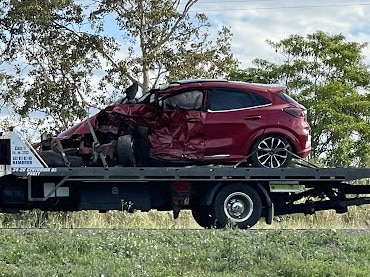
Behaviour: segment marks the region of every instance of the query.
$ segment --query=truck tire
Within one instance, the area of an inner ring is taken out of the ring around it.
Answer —
[[[118,164],[127,167],[137,166],[136,165],[135,153],[134,148],[134,141],[131,135],[125,135],[119,137],[117,143],[117,160]]]
[[[289,141],[285,138],[281,136],[275,135],[269,135],[259,138],[253,145],[251,149],[251,153],[255,153],[251,157],[251,162],[254,167],[279,168],[283,168],[288,166],[292,159],[292,147]]]
[[[211,213],[211,208],[207,206],[196,206],[191,209],[192,215],[197,224],[206,229],[210,229],[215,227],[215,218]]]
[[[250,186],[243,184],[232,184],[225,187],[218,193],[215,199],[213,208],[216,219],[216,228],[222,228],[226,227],[227,223],[230,222],[236,225],[241,229],[245,229],[250,228],[256,224],[260,218],[262,213],[262,203],[261,198],[257,192]]]

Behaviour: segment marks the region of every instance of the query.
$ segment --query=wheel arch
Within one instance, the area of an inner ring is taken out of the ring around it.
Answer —
[[[299,145],[299,141],[297,137],[295,135],[288,131],[284,129],[283,128],[284,132],[279,132],[279,130],[275,129],[269,129],[265,130],[265,132],[261,133],[257,136],[254,136],[249,148],[248,153],[248,155],[251,154],[252,149],[254,144],[259,140],[262,138],[267,137],[273,135],[279,136],[284,138],[288,140],[288,141],[291,145],[293,154],[297,154],[297,150],[296,145]]]

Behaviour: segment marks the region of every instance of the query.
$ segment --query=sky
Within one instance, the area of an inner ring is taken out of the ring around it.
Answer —
[[[348,41],[359,42],[370,42],[370,0],[329,0],[325,1],[313,0],[309,1],[297,0],[200,0],[191,8],[190,13],[194,15],[198,12],[205,13],[213,27],[214,34],[224,26],[228,26],[233,34],[232,43],[232,52],[239,61],[241,69],[252,66],[252,60],[256,58],[266,59],[277,63],[279,58],[272,48],[267,45],[266,38],[276,42],[295,34],[305,36],[320,30],[332,34],[343,34]],[[370,66],[370,47],[366,47],[363,52],[366,63]],[[0,108],[0,119],[9,114],[9,110]],[[91,0],[74,0],[78,3],[84,2],[91,3]],[[181,0],[182,4],[188,0]],[[115,31],[107,29],[111,32]]]
[[[241,67],[252,66],[251,61],[255,58],[261,58],[274,61],[278,58],[273,49],[267,45],[266,40],[267,39],[277,42],[294,34],[305,36],[320,30],[332,35],[337,34],[342,34],[346,37],[347,41],[360,42],[370,42],[370,0],[329,0],[325,1],[313,0],[309,1],[297,0],[223,0],[199,0],[193,7],[191,12],[202,12],[206,14],[209,20],[216,30],[221,28],[221,26],[228,26],[233,34],[232,45],[232,51],[241,63]],[[370,66],[370,49],[368,46],[363,53],[367,62]]]

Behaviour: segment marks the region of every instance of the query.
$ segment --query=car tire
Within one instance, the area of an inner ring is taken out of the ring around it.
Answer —
[[[253,145],[251,149],[252,154],[251,159],[252,166],[256,167],[275,168],[280,168],[287,167],[290,163],[292,159],[292,147],[289,141],[285,138],[281,136],[275,135],[269,135],[261,138],[256,141]]]
[[[261,216],[262,212],[262,201],[256,190],[249,186],[244,184],[232,184],[225,187],[218,193],[215,199],[213,208],[216,220],[215,224],[217,228],[225,228],[229,222],[236,225],[240,229],[247,229],[253,227],[257,223]]]
[[[191,209],[192,215],[197,224],[206,229],[210,229],[214,227],[215,227],[215,218],[211,213],[211,207],[207,206],[196,206]]]
[[[128,167],[136,166],[135,152],[134,149],[134,141],[131,135],[123,135],[125,136],[120,136],[117,141],[117,162],[118,164],[123,166]]]

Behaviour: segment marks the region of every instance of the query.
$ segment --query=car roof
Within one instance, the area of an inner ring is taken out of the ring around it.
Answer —
[[[183,79],[185,80],[180,80],[172,82],[161,87],[156,91],[159,91],[159,94],[166,93],[164,94],[175,92],[183,88],[202,88],[213,87],[215,86],[220,87],[240,89],[248,89],[253,91],[264,92],[277,93],[282,92],[286,90],[286,86],[278,84],[268,84],[254,83],[247,81],[248,82],[242,81],[231,81],[224,79]]]

